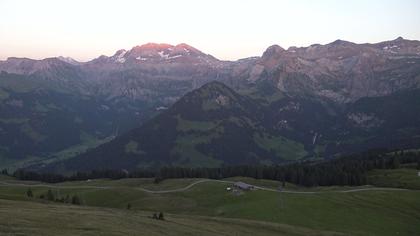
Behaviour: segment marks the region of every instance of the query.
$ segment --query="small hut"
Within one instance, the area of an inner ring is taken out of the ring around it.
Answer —
[[[235,187],[242,190],[250,190],[254,189],[254,186],[243,182],[236,182],[234,183],[234,187]]]

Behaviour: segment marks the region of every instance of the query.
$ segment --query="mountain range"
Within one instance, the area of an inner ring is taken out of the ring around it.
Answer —
[[[150,43],[127,50],[118,50],[112,57],[101,56],[87,63],[63,57],[34,60],[23,58],[10,58],[0,63],[0,164],[4,167],[18,167],[29,166],[54,170],[85,170],[99,168],[136,168],[167,165],[194,166],[212,166],[261,163],[268,164],[299,160],[330,158],[339,155],[375,148],[410,148],[419,146],[420,122],[420,41],[399,39],[373,44],[357,44],[340,40],[324,45],[284,49],[277,45],[270,46],[261,56],[232,61],[221,61],[186,44],[175,45]]]

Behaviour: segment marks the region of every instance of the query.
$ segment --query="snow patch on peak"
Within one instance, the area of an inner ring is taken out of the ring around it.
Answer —
[[[137,59],[135,60],[145,61],[148,59],[140,56],[139,56],[135,58]]]
[[[384,46],[382,49],[385,51],[392,53],[394,53],[394,54],[398,52],[394,51],[396,48],[396,50],[400,50],[400,47],[396,45],[391,45],[389,46]]]
[[[181,55],[176,55],[174,56],[168,57],[168,59],[173,59],[178,58],[183,56]]]
[[[115,56],[115,62],[122,63],[123,63],[127,60],[124,57],[127,52],[127,51],[123,49],[124,50],[119,50]]]
[[[65,62],[73,65],[77,65],[81,63],[77,61],[76,60],[70,57],[67,57],[59,56],[58,59]]]
[[[117,50],[116,56],[119,57],[123,57],[127,52],[127,51],[123,49],[118,51]]]
[[[117,58],[115,61],[119,63],[123,63],[127,60],[124,58]]]
[[[391,45],[393,46],[386,46],[382,48],[385,50],[396,48],[400,48],[396,45]]]
[[[164,53],[164,51],[159,51],[158,54],[159,54],[161,58],[168,59],[169,55]]]
[[[178,55],[170,56],[170,54],[167,54],[163,51],[159,51],[158,53],[161,58],[166,60],[178,58],[184,56],[179,54]]]

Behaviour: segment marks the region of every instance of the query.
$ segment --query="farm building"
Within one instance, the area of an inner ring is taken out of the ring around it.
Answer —
[[[254,189],[254,186],[247,184],[243,182],[235,182],[234,185],[234,187],[244,190],[250,190]]]

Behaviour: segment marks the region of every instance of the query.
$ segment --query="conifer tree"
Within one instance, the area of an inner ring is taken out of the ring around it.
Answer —
[[[27,196],[31,198],[33,197],[33,193],[31,189],[32,188],[29,188],[26,193]]]
[[[46,194],[47,198],[47,200],[50,201],[54,201],[55,199],[54,195],[51,189],[50,188],[47,192],[47,196]]]
[[[76,195],[75,194],[72,198],[72,204],[79,205],[81,204],[80,198]]]
[[[158,218],[160,220],[164,220],[164,216],[162,212],[160,212]]]

